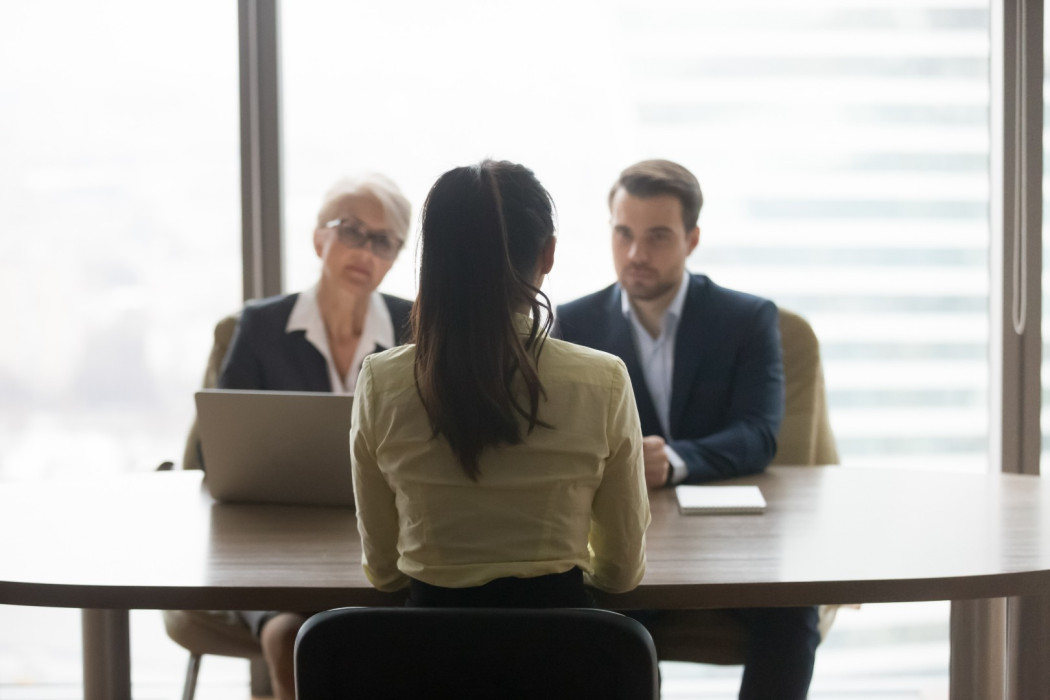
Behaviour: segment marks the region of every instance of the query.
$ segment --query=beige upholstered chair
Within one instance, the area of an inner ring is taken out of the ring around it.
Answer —
[[[785,380],[785,414],[778,436],[778,450],[773,460],[772,465],[822,465],[838,463],[838,455],[829,422],[824,381],[818,341],[809,323],[799,315],[780,308],[780,324]],[[723,610],[683,610],[660,618],[649,627],[660,659],[724,665],[744,664],[746,650],[746,629],[734,618]],[[839,606],[820,606],[819,612],[821,637],[825,637]]]
[[[248,658],[251,666],[251,692],[253,697],[272,697],[269,673],[258,641],[245,626],[230,613],[225,611],[162,611],[164,622],[169,637],[190,652],[184,689],[183,700],[193,700],[197,678],[202,656],[206,654]],[[202,385],[207,389],[217,386],[219,373],[239,318],[239,314],[233,314],[222,319],[215,327],[214,342],[208,361]],[[182,469],[201,469],[201,463],[198,448],[198,427],[195,419],[187,437]]]
[[[218,384],[218,380],[222,365],[230,344],[240,316],[239,312],[225,317],[218,322],[214,330],[214,342],[209,356],[202,383],[202,388],[215,388]],[[187,437],[183,460],[183,469],[202,469],[198,448],[199,437],[196,419],[194,419]]]
[[[808,322],[800,316],[785,309],[780,309],[780,329],[785,379],[785,414],[778,436],[778,449],[772,465],[822,465],[837,464],[839,459],[829,420],[824,379],[818,340]]]
[[[182,700],[193,700],[202,657],[206,654],[246,658],[250,661],[250,685],[252,698],[272,697],[272,693],[269,670],[263,658],[260,644],[248,628],[227,611],[162,611],[166,631],[171,639],[190,652]]]

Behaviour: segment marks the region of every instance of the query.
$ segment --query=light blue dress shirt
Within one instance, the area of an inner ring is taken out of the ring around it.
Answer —
[[[627,294],[620,290],[622,312],[631,325],[635,348],[647,387],[666,439],[673,439],[669,416],[673,383],[674,351],[678,327],[688,287],[684,273],[678,290],[664,314],[657,337],[653,338],[641,322],[630,303]],[[671,484],[681,483],[687,475],[687,469],[683,459],[669,446],[664,446],[672,469]]]

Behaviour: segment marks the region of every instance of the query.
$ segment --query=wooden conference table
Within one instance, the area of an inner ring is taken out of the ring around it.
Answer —
[[[764,515],[680,516],[671,491],[652,493],[653,522],[648,534],[646,575],[639,589],[603,601],[616,608],[692,608],[952,600],[952,698],[1043,697],[1050,685],[1044,657],[1050,620],[1043,597],[1050,583],[1050,480],[1017,475],[969,475],[830,467],[777,467],[762,475],[733,482],[759,484],[770,506]],[[399,604],[399,600],[372,590],[362,573],[354,513],[338,509],[214,504],[202,490],[200,473],[171,471],[84,482],[54,482],[0,485],[0,604],[83,608],[85,697],[90,700],[130,698],[128,609],[320,609],[350,605]],[[994,600],[1009,596],[1020,616],[1011,617],[1008,646],[996,625]],[[995,695],[1005,673],[1012,679],[1010,695]],[[995,662],[1009,646],[1005,668]]]

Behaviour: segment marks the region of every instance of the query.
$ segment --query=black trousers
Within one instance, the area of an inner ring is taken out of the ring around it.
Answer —
[[[727,611],[748,628],[748,646],[739,696],[740,700],[806,700],[813,673],[816,649],[820,641],[817,607],[791,607],[787,608],[755,608],[733,609]],[[665,615],[674,615],[675,611],[652,611],[644,610],[625,613],[646,625]]]
[[[515,608],[588,607],[594,607],[593,601],[583,584],[582,570],[575,567],[566,572],[529,578],[517,578],[511,577],[496,579],[480,586],[463,588],[448,588],[436,586],[412,579],[406,606],[413,607],[492,607]]]
[[[584,587],[582,571],[577,566],[565,572],[529,578],[503,578],[494,580],[481,586],[455,589],[434,586],[414,579],[410,581],[409,595],[405,604],[410,607],[490,607],[523,608],[578,607],[595,607],[593,599]],[[237,616],[253,633],[259,639],[263,628],[279,611],[237,611]]]
[[[813,673],[816,650],[820,640],[817,607],[794,607],[790,608],[760,608],[738,609],[730,611],[750,629],[748,648],[739,696],[741,700],[759,700],[769,698],[788,700],[802,700],[806,698]]]

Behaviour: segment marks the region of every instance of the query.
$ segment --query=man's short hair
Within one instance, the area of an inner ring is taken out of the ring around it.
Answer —
[[[337,202],[348,196],[370,196],[377,200],[382,207],[390,229],[398,239],[404,242],[407,238],[411,214],[411,205],[396,184],[387,176],[377,173],[366,173],[361,175],[344,178],[336,182],[324,196],[318,215],[318,227],[323,227],[333,217]]]
[[[621,187],[630,195],[641,198],[668,195],[676,197],[681,203],[683,223],[687,232],[696,227],[703,200],[702,193],[697,179],[688,169],[672,161],[659,159],[639,161],[623,170],[608,194],[610,208],[614,196]]]

